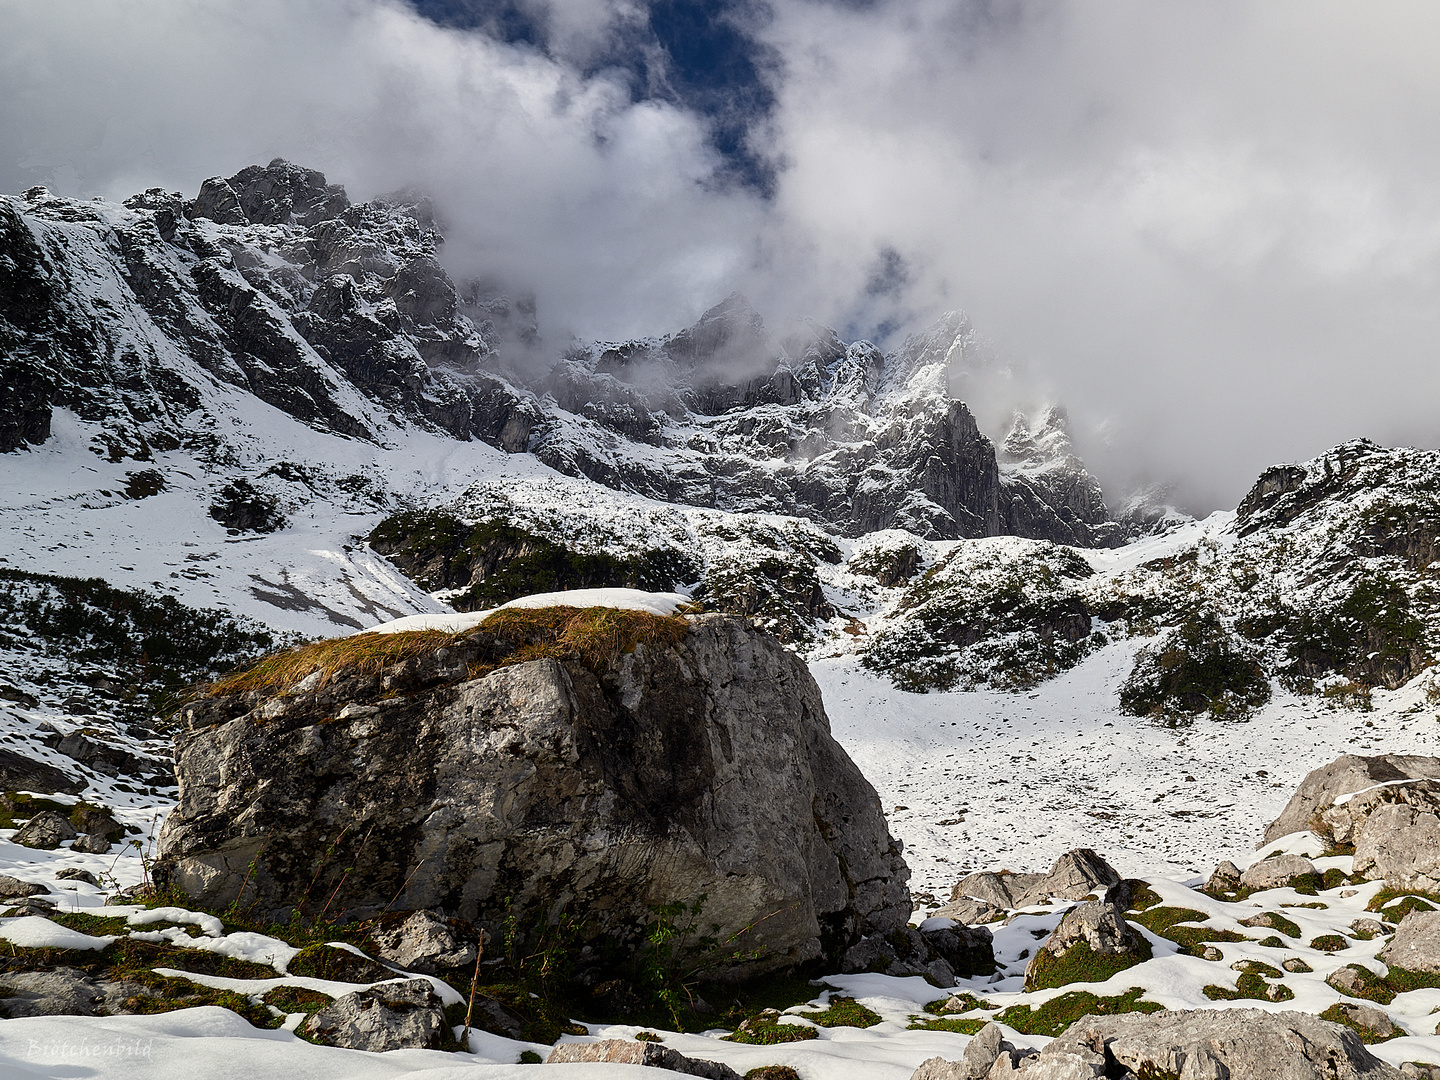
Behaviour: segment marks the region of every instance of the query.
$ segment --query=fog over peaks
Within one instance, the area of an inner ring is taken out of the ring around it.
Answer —
[[[677,331],[738,289],[775,329],[805,317],[892,348],[948,310],[964,309],[1025,401],[990,400],[991,388],[964,388],[993,438],[1004,439],[1011,407],[1065,402],[1076,447],[1111,489],[1169,479],[1192,511],[1234,505],[1260,469],[1356,436],[1434,446],[1440,439],[1440,187],[1440,9],[1421,2],[1357,6],[1335,0],[1147,3],[773,0],[769,3],[519,0],[509,3],[365,0],[138,0],[122,5],[0,3],[0,190],[45,183],[64,193],[121,197],[156,184],[194,195],[202,180],[279,156],[321,170],[360,199],[413,184],[429,192],[448,232],[444,258],[456,277],[484,277],[536,295],[542,333],[557,355],[568,335],[607,340]]]

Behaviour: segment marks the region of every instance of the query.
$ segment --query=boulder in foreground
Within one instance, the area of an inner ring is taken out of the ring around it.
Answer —
[[[677,920],[720,942],[707,958],[745,954],[721,974],[746,975],[839,955],[864,936],[901,929],[910,915],[906,865],[887,830],[876,792],[831,736],[818,688],[802,661],[737,617],[670,618],[606,609],[552,608],[502,611],[471,631],[363,636],[311,647],[312,670],[291,655],[231,684],[232,692],[192,702],[175,749],[180,801],[163,828],[157,877],[212,906],[240,902],[280,919],[297,909],[348,914],[427,909],[501,930],[509,907],[522,927],[554,921],[561,911],[582,920],[577,941],[638,941],[662,905],[687,905]],[[326,678],[325,655],[350,657]]]
[[[1308,1014],[1237,1009],[1168,1011],[1083,1017],[1039,1052],[1017,1049],[1001,1039],[999,1026],[991,1024],[976,1035],[960,1063],[934,1058],[922,1064],[911,1080],[979,1080],[1009,1076],[1021,1080],[1097,1080],[1102,1077],[1189,1080],[1400,1080],[1402,1072],[1371,1055],[1354,1031]]]

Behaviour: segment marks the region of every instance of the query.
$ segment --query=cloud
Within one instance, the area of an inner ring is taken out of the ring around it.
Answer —
[[[440,27],[384,0],[134,0],[126,5],[0,0],[0,185],[10,191],[38,181],[117,197],[157,182],[193,193],[202,178],[280,155],[321,168],[362,197],[414,182],[431,190],[450,227],[446,258],[457,271],[496,274],[537,289],[544,330],[610,338],[678,328],[734,288],[744,289],[775,327],[803,314],[858,332],[917,327],[949,308],[962,308],[1026,378],[1012,384],[1023,397],[1058,396],[1070,406],[1079,446],[1112,489],[1140,480],[1174,479],[1192,509],[1235,504],[1259,469],[1361,435],[1389,441],[1440,444],[1440,185],[1440,9],[1425,2],[1083,0],[771,0],[768,17],[735,22],[769,58],[744,77],[765,80],[766,109],[749,119],[747,153],[782,164],[770,199],[725,179],[734,172],[715,149],[711,117],[672,94],[635,98],[634,69],[603,62],[634,45],[649,8],[639,0],[516,0],[547,36],[547,49]]]
[[[15,151],[0,167],[4,191],[46,181],[74,193],[119,197],[158,183],[193,194],[203,178],[280,156],[321,169],[361,199],[413,183],[432,193],[448,226],[447,259],[458,272],[493,275],[535,289],[550,330],[625,336],[680,325],[723,295],[752,257],[753,239],[766,210],[754,194],[717,188],[712,182],[719,164],[701,118],[659,101],[633,101],[627,85],[603,71],[590,77],[531,48],[437,26],[398,4],[369,0],[141,0],[119,5],[0,1],[0,144]],[[583,29],[572,16],[561,23],[576,35]]]

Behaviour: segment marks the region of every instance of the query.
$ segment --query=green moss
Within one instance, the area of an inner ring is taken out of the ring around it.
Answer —
[[[1284,916],[1276,912],[1262,912],[1251,920],[1246,920],[1247,924],[1275,930],[1288,937],[1298,939],[1300,935],[1300,929],[1298,925]]]
[[[517,1063],[526,1064],[542,1064],[544,1059],[536,1052],[528,1049],[521,1052]]]
[[[1187,926],[1178,924],[1204,921],[1207,917],[1204,913],[1194,909],[1159,905],[1129,916],[1130,920],[1143,926],[1159,936],[1178,943],[1188,955],[1199,955],[1203,948],[1204,943],[1213,941],[1230,942],[1247,940],[1243,936],[1234,932],[1203,926]]]
[[[971,1011],[975,1009],[993,1010],[997,1007],[993,1004],[982,1000],[967,992],[956,992],[945,998],[937,999],[926,1005],[926,1012],[941,1014]]]
[[[1358,964],[1349,964],[1348,968],[1356,973],[1358,985],[1341,992],[1349,996],[1372,1001],[1381,1004],[1389,1004],[1397,994],[1395,988],[1390,985],[1388,976],[1383,978],[1370,969]]]
[[[1210,1000],[1249,1000],[1284,1001],[1293,999],[1294,995],[1293,991],[1282,983],[1268,983],[1257,972],[1247,972],[1240,975],[1235,989],[1213,984],[1205,986],[1202,991]]]
[[[1012,1006],[998,1014],[997,1020],[1024,1034],[1051,1036],[1058,1036],[1077,1020],[1085,1015],[1111,1015],[1133,1012],[1152,1013],[1164,1010],[1159,1003],[1142,1000],[1143,989],[1135,988],[1119,996],[1102,998],[1083,991],[1070,992],[1052,999],[1035,1008],[1025,1005]]]
[[[1350,941],[1338,934],[1325,934],[1312,939],[1310,943],[1310,948],[1329,953],[1341,951],[1350,947]]]
[[[867,1028],[881,1022],[880,1015],[861,1005],[852,998],[844,997],[832,997],[826,1009],[821,1012],[806,1012],[799,1014],[805,1019],[821,1027],[848,1027]]]
[[[1357,1034],[1364,1043],[1371,1044],[1382,1042],[1397,1037],[1404,1033],[1398,1030],[1389,1034],[1383,1035],[1377,1031],[1363,1026],[1353,1021],[1343,1009],[1338,1002],[1319,1014],[1321,1019],[1340,1024],[1349,1028]]]
[[[1263,962],[1254,960],[1242,960],[1233,965],[1234,969],[1243,973],[1252,974],[1275,979],[1281,978],[1283,974],[1281,970]]]
[[[396,977],[393,972],[376,962],[328,944],[314,944],[304,948],[288,963],[287,970],[290,975],[335,981],[358,983],[372,983]]]
[[[1097,955],[1085,941],[1078,941],[1061,956],[1056,957],[1047,952],[1041,952],[1026,971],[1025,990],[1030,991],[1052,988],[1075,983],[1104,982],[1116,974],[1151,958],[1152,952],[1149,942],[1142,939],[1141,947],[1132,953],[1117,955]]]
[[[723,1037],[728,1041],[754,1045],[770,1045],[815,1039],[819,1036],[813,1028],[798,1024],[780,1022],[778,1013],[767,1011],[755,1015],[742,1022],[731,1035]]]
[[[288,1014],[303,1012],[310,1015],[334,1001],[332,997],[319,991],[291,986],[281,986],[269,990],[262,998],[264,1004],[272,1006]]]
[[[1130,911],[1145,911],[1163,903],[1162,898],[1150,886],[1142,884],[1132,889]]]
[[[971,1019],[951,1017],[937,1019],[933,1018],[926,1019],[917,1017],[912,1020],[906,1029],[915,1030],[946,1031],[971,1035],[979,1031],[988,1021],[984,1019]]]
[[[73,930],[93,936],[119,936],[128,933],[129,928],[124,917],[113,916],[109,917],[92,915],[81,912],[56,911],[47,914],[47,919]],[[153,928],[146,925],[145,930]]]
[[[1286,944],[1279,936],[1271,935],[1259,940],[1258,944],[1268,947],[1275,948],[1285,948]]]
[[[1440,973],[1421,972],[1406,969],[1393,965],[1388,965],[1388,972],[1383,981],[1387,987],[1397,994],[1419,989],[1440,987]]]
[[[1386,887],[1379,890],[1367,904],[1366,911],[1381,913],[1387,921],[1397,922],[1411,911],[1426,911],[1435,910],[1440,904],[1440,897],[1435,894],[1417,890],[1396,890]]]

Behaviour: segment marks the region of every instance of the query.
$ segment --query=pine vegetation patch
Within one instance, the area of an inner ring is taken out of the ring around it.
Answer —
[[[1242,719],[1270,700],[1270,683],[1255,650],[1225,628],[1212,612],[1191,615],[1154,645],[1141,650],[1119,696],[1121,711],[1132,715],[1154,717],[1174,724],[1186,722],[1203,712],[1225,719]]]

